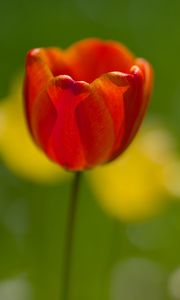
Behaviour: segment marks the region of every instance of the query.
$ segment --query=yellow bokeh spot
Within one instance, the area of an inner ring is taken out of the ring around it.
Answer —
[[[141,131],[127,151],[118,159],[102,167],[99,167],[89,172],[89,178],[99,201],[102,207],[110,214],[125,221],[133,221],[140,220],[153,215],[156,214],[165,203],[166,194],[171,194],[172,175],[173,171],[169,168],[172,164],[176,164],[177,160],[174,149],[174,145],[169,132],[159,127],[154,126]],[[180,180],[180,169],[177,173],[176,181]]]
[[[0,103],[0,154],[1,158],[5,163],[11,171],[20,176],[24,177],[30,180],[40,182],[53,182],[56,180],[62,179],[67,177],[67,172],[63,171],[59,166],[50,161],[40,149],[34,143],[27,128],[24,115],[23,106],[22,91],[23,83],[21,79],[17,79],[14,83],[11,89],[10,95],[6,99],[2,99]]]

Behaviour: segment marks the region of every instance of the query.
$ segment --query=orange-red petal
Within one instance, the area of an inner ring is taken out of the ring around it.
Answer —
[[[128,72],[134,61],[134,56],[126,47],[119,43],[112,41],[103,41],[99,39],[91,38],[78,42],[74,44],[64,52],[64,56],[66,61],[70,66],[72,73],[72,77],[76,80],[83,80],[90,83],[103,74],[109,72],[115,71]]]
[[[70,73],[69,69],[66,64],[63,57],[63,53],[60,49],[56,48],[49,48],[45,49],[41,48],[37,48],[29,51],[27,55],[26,62],[26,70],[25,85],[24,92],[26,101],[25,103],[26,107],[26,111],[28,123],[31,130],[31,113],[34,103],[39,95],[46,87],[49,81],[55,76],[59,74],[59,72],[67,74]]]
[[[145,60],[143,59],[138,59],[135,61],[135,65],[131,68],[131,72],[133,75],[135,79],[136,84],[138,87],[136,98],[133,98],[133,92],[134,94],[133,90],[132,93],[126,95],[126,124],[125,129],[126,127],[126,133],[124,139],[124,145],[119,153],[119,154],[124,151],[131,142],[136,134],[141,124],[149,104],[150,97],[152,90],[152,78],[153,74],[151,65]]]
[[[85,153],[86,158],[89,166],[91,166],[102,163],[108,160],[111,153],[120,129],[123,123],[124,111],[123,96],[125,92],[129,87],[128,76],[122,73],[108,73],[93,81],[90,86],[91,88],[91,93],[89,97],[85,99],[78,105],[76,110],[77,122],[81,139]]]
[[[33,130],[37,140],[48,154],[50,158],[68,169],[81,169],[86,165],[83,148],[81,142],[75,118],[75,106],[85,97],[89,94],[88,84],[84,82],[76,82],[71,77],[62,75],[51,80],[46,90],[39,101],[38,105],[34,109],[34,116],[35,114]],[[49,103],[47,99],[51,100],[51,113],[50,117],[51,121],[50,123],[45,122],[47,118],[46,111],[48,108]],[[45,100],[47,106],[43,111],[41,108]],[[54,109],[56,114],[53,119],[53,113]],[[46,128],[43,128],[43,123],[44,125]],[[47,131],[47,127],[50,129]]]
[[[149,103],[150,95],[152,88],[151,83],[152,85],[152,68],[150,64],[144,60],[140,59],[135,61],[138,65],[134,65],[131,69],[131,77],[129,77],[131,83],[128,89],[124,95],[124,101],[123,99],[124,109],[124,122],[122,122],[122,126],[119,134],[119,138],[117,137],[115,145],[110,156],[109,160],[112,160],[118,156],[126,149],[133,139],[137,132],[141,124]]]

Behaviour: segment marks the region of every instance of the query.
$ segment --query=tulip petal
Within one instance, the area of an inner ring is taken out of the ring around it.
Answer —
[[[57,118],[57,113],[55,108],[47,92],[47,90],[43,90],[37,98],[35,103],[34,104],[32,112],[31,122],[33,137],[34,137],[37,144],[44,149],[45,152],[49,151],[48,150],[49,144],[49,140]]]
[[[46,87],[49,81],[55,76],[62,74],[69,74],[71,73],[63,58],[63,53],[60,49],[56,48],[49,48],[45,49],[42,48],[38,49],[34,49],[30,51],[27,56],[26,65],[25,91],[24,89],[26,101],[26,110],[29,126],[31,130],[31,114],[32,108],[36,99],[39,95]]]
[[[125,47],[121,44],[113,41],[104,41],[97,39],[87,39],[74,44],[64,52],[64,56],[66,61],[71,67],[72,73],[73,71],[72,77],[76,80],[83,80],[90,83],[97,78],[103,74],[108,72],[115,71],[128,72],[134,61],[134,57],[132,53]]]
[[[117,150],[112,153],[113,157],[113,159],[116,155],[116,151],[117,151],[117,155],[118,155],[124,151],[130,143],[140,125],[140,119],[139,117],[141,113],[142,115],[142,109],[144,113],[144,108],[142,107],[143,97],[143,87],[144,81],[142,72],[138,67],[134,66],[131,70],[132,70],[131,85],[129,89],[127,91],[124,96],[124,130],[122,139],[122,143],[117,148]],[[146,104],[147,107],[147,103],[143,103]]]
[[[134,63],[140,68],[143,73],[144,77],[144,85],[143,92],[145,99],[147,99],[149,101],[151,94],[153,82],[153,71],[152,67],[146,60],[142,58],[137,58]]]
[[[78,82],[74,81],[71,77],[62,75],[53,79],[49,85],[47,89],[47,93],[53,104],[56,109],[57,116],[55,122],[51,135],[48,142],[48,147],[47,151],[50,157],[55,161],[59,163],[66,168],[71,170],[76,169],[82,169],[86,165],[86,161],[84,156],[84,152],[78,130],[74,113],[77,103],[81,102],[84,98],[88,96],[89,92],[89,85],[84,82]]]
[[[124,148],[123,150],[127,147],[134,137],[138,130],[141,124],[149,104],[150,97],[152,89],[152,68],[150,64],[146,61],[143,59],[137,59],[135,62],[135,66],[131,68],[131,73],[133,74],[136,86],[138,87],[137,95],[134,103],[131,108],[130,102],[133,100],[129,99],[133,96],[129,95],[126,95],[127,99],[126,106],[127,124],[129,124],[126,128],[126,135],[130,137],[125,139]]]
[[[149,103],[150,93],[150,79],[149,79],[152,75],[152,69],[149,63],[145,61],[141,62],[143,64],[140,69],[140,64],[131,68],[132,79],[130,88],[127,91],[124,96],[124,131],[122,134],[122,143],[117,144],[117,149],[115,148],[113,149],[111,159],[112,160],[121,154],[129,145],[136,134],[140,126],[145,113],[147,109]]]
[[[65,59],[64,55],[64,51],[58,48],[48,48],[45,50],[45,54],[44,59],[45,60],[53,75],[53,76],[66,75],[72,76],[72,72],[70,67],[69,66],[69,62],[66,62]]]
[[[39,49],[34,49],[29,52],[27,56],[26,69],[25,87],[24,91],[26,102],[26,112],[29,125],[30,129],[32,129],[31,126],[31,114],[35,99],[39,94],[46,86],[50,79],[53,77],[51,72],[44,60],[41,57],[43,53],[43,50]]]
[[[91,95],[83,101],[78,105],[76,110],[77,122],[86,158],[89,166],[91,166],[105,162],[108,158],[112,150],[114,144],[123,125],[124,111],[123,95],[129,87],[128,76],[122,73],[116,72],[108,73],[95,80],[91,85]]]
[[[90,96],[83,101],[79,103],[76,109],[76,118],[80,136],[84,151],[84,153],[87,163],[86,167],[90,168],[97,164],[104,162],[108,157],[115,139],[113,127],[113,122],[110,114],[106,106],[102,97],[98,94],[97,90],[93,89],[92,88]]]

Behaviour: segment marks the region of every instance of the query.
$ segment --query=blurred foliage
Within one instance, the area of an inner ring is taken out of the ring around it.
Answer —
[[[124,221],[139,221],[159,213],[166,204],[167,200],[166,198],[179,199],[180,197],[180,190],[179,186],[180,178],[180,160],[177,154],[174,140],[169,132],[159,124],[155,122],[152,124],[145,124],[143,125],[134,142],[124,154],[110,164],[96,168],[90,172],[90,179],[98,199],[102,207],[113,216]]]
[[[91,36],[95,36],[107,39],[114,39],[125,43],[136,55],[145,57],[153,64],[155,75],[155,83],[153,99],[149,110],[151,115],[158,115],[172,132],[178,144],[180,135],[179,127],[180,101],[179,55],[180,51],[179,35],[180,27],[180,0],[154,0],[150,1],[134,0],[121,1],[93,0],[89,1],[75,0],[30,1],[16,0],[8,0],[0,2],[0,22],[1,26],[0,37],[0,70],[1,74],[0,87],[0,98],[5,99],[10,93],[9,89],[15,73],[23,68],[25,54],[29,48],[54,45],[65,47],[77,40]],[[179,254],[180,250],[180,205],[175,202],[165,207],[161,214],[141,222],[124,224],[112,219],[99,206],[95,194],[92,190],[86,178],[83,178],[74,249],[72,281],[72,300],[100,300],[109,300],[111,294],[111,300],[172,299],[180,299],[180,274],[179,270],[180,262]],[[70,183],[70,178],[62,182],[55,182],[50,185],[30,181],[17,177],[10,172],[2,161],[0,168],[0,300],[28,299],[39,300],[59,299],[59,293],[61,278],[61,268],[63,256],[64,238]],[[166,194],[167,201],[170,196]],[[149,298],[143,296],[147,294]]]

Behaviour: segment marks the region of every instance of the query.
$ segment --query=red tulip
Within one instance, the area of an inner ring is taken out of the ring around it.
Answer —
[[[32,135],[36,142],[52,160],[64,167],[71,170],[81,170],[105,163],[114,159],[122,153],[128,146],[134,137],[141,123],[147,108],[152,87],[152,70],[150,64],[143,59],[136,58],[129,50],[119,43],[112,41],[105,42],[97,39],[89,39],[78,42],[64,51],[57,48],[47,48],[33,49],[27,54],[25,88],[25,101],[27,121]]]

